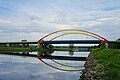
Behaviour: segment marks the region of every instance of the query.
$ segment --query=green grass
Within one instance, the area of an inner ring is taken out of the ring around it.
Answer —
[[[0,47],[0,51],[13,51],[18,52],[16,51],[21,52],[31,52],[38,51],[38,48],[36,47],[31,47],[33,48],[29,47]]]
[[[95,58],[99,63],[103,64],[104,67],[106,72],[106,76],[110,79],[107,80],[120,80],[120,49],[95,49],[97,50],[93,50],[92,52]]]
[[[42,48],[40,49],[36,46],[32,46],[30,47],[0,47],[0,52],[45,52],[49,50],[47,49]]]

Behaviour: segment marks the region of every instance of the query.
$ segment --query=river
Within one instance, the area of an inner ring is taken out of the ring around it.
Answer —
[[[76,72],[71,72],[63,71],[52,68],[49,66],[43,63],[37,58],[21,56],[7,55],[0,54],[0,80],[80,80],[81,71],[80,73],[80,71]],[[87,57],[89,53],[90,52],[74,52],[74,54],[70,55],[70,53],[66,51],[53,51],[55,52],[51,54],[54,56],[55,55],[70,56],[74,56]],[[59,60],[55,60],[58,62],[64,64],[69,65],[84,66],[85,61],[73,61]],[[50,64],[66,70],[76,70],[76,68],[70,68],[63,66],[62,67],[59,65],[55,63],[48,59],[42,59],[46,62]],[[31,52],[28,54],[37,54],[37,52]],[[83,68],[85,67],[81,67],[77,69],[82,70],[85,69]]]

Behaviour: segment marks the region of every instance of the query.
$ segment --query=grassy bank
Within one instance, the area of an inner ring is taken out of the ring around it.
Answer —
[[[0,47],[0,51],[13,51],[18,52],[16,51],[21,52],[32,52],[39,51],[39,49],[38,48],[34,46],[35,47]],[[51,50],[58,51],[69,51],[74,49],[68,48],[54,48]],[[42,48],[42,50],[43,50],[43,49]]]
[[[96,49],[92,51],[94,58],[100,63],[104,66],[105,72],[106,74],[105,75],[108,79],[106,80],[120,80],[120,49]]]
[[[36,47],[0,47],[0,51],[9,51],[22,52],[33,52],[38,51],[38,48]]]

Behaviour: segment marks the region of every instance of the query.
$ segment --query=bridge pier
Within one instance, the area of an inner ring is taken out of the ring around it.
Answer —
[[[38,48],[41,49],[45,46],[42,44],[38,44]]]
[[[108,49],[108,45],[110,44],[106,43],[105,44],[106,49]]]
[[[12,47],[12,44],[9,44],[9,47]]]
[[[72,48],[70,49],[74,48],[74,44],[69,44],[69,48]]]
[[[23,47],[29,47],[29,46],[28,42],[27,44],[23,43],[22,46]]]
[[[29,47],[29,44],[26,44],[27,47]]]
[[[6,45],[8,44],[4,44],[4,47],[8,46]]]

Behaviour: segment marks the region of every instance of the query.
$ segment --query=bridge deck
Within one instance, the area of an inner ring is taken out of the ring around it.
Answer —
[[[101,40],[57,40],[53,41],[42,41],[42,44],[97,44],[101,43]]]
[[[91,43],[96,44],[94,43],[99,44],[101,40],[57,40],[59,41],[55,40],[57,41],[42,41],[42,43],[49,44],[59,44],[57,43],[62,44],[68,43],[67,44],[77,43],[75,44],[80,43],[87,43],[85,44],[89,43],[87,44]],[[38,44],[38,42],[0,42],[0,46],[2,44]],[[113,44],[120,44],[120,41],[108,41],[108,43]]]
[[[38,42],[0,42],[0,44],[38,44]]]

